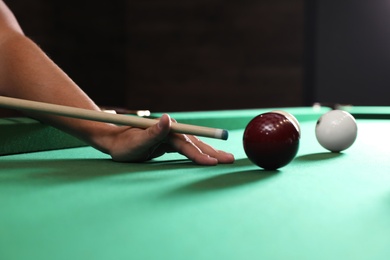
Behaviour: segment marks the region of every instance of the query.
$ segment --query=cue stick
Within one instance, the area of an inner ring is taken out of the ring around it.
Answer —
[[[18,110],[43,113],[74,118],[110,123],[135,127],[145,129],[157,123],[155,119],[145,118],[135,116],[115,114],[107,113],[105,112],[66,106],[47,103],[27,100],[0,96],[0,107]],[[228,139],[228,131],[224,129],[221,129],[171,122],[171,130],[176,133],[187,134],[226,140]]]

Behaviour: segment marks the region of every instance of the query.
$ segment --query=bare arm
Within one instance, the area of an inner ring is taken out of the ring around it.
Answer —
[[[97,110],[98,108],[88,96],[57,66],[52,62],[38,46],[23,34],[23,32],[12,13],[2,1],[0,3],[0,94],[2,95],[25,99],[85,108],[88,109]],[[89,142],[89,139],[95,135],[95,131],[101,130],[100,128],[108,127],[108,125],[80,120],[40,115],[32,115],[38,119],[53,125],[73,134]]]
[[[25,36],[15,17],[4,3],[0,0],[0,95],[82,108],[94,110],[99,110],[98,106],[30,39]],[[111,155],[114,160],[123,161],[141,161],[156,157],[166,152],[175,151],[183,154],[195,162],[201,164],[212,165],[220,162],[227,163],[233,162],[233,156],[224,152],[216,150],[192,136],[179,135],[170,133],[171,120],[168,115],[163,116],[156,125],[145,130],[128,127],[121,127],[104,123],[39,114],[31,114],[29,115],[65,131],[85,141],[100,150]]]

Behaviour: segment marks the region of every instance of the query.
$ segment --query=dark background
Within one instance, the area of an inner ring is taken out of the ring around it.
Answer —
[[[387,71],[390,67],[390,4],[386,1],[344,0],[259,0],[255,1],[187,0],[97,1],[10,0],[6,2],[15,13],[27,35],[39,44],[57,64],[61,66],[99,105],[121,106],[134,109],[149,109],[153,111],[178,111],[297,106],[309,105],[314,102],[349,103],[357,105],[390,105],[390,78]]]
[[[121,106],[133,109],[149,109],[153,111],[182,111],[295,106],[310,105],[314,102],[343,103],[358,105],[390,105],[390,13],[389,1],[342,0],[250,0],[232,1],[210,0],[192,0],[92,1],[10,0],[5,1],[15,13],[26,34],[41,46],[56,63],[60,65],[99,105]]]
[[[149,109],[153,111],[181,111],[250,108],[284,106],[297,106],[303,104],[303,69],[304,7],[303,0],[248,0],[232,1],[210,0],[191,0],[93,1],[71,0],[63,1],[41,0],[30,1],[20,0],[6,0],[21,24],[26,34],[42,47],[45,52],[85,91],[100,105],[124,106],[133,109]]]
[[[316,0],[311,3],[311,20],[309,33],[310,41],[310,62],[307,67],[308,80],[306,94],[310,95],[310,99],[333,103],[344,103],[356,105],[390,105],[390,2],[378,0],[373,1],[361,0],[345,0],[341,1],[331,0]]]

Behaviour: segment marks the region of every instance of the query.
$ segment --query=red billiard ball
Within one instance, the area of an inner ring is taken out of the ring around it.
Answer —
[[[297,153],[299,148],[300,132],[299,124],[293,115],[286,112],[275,111],[258,115],[249,122],[245,129],[243,137],[243,144],[246,155],[253,163],[266,170],[275,170],[284,166],[293,160]]]

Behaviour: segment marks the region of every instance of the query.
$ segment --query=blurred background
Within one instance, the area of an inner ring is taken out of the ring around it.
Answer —
[[[356,105],[390,105],[388,68],[390,64],[389,46],[390,4],[384,1],[345,0],[341,2],[333,0],[247,0],[233,1],[211,0],[157,0],[127,1],[71,0],[63,1],[41,0],[30,1],[20,0],[5,0],[14,12],[27,35],[31,38],[86,92],[101,106],[118,106],[133,109],[148,109],[154,111],[184,111],[296,106],[310,105],[314,102],[329,102],[352,103]]]

